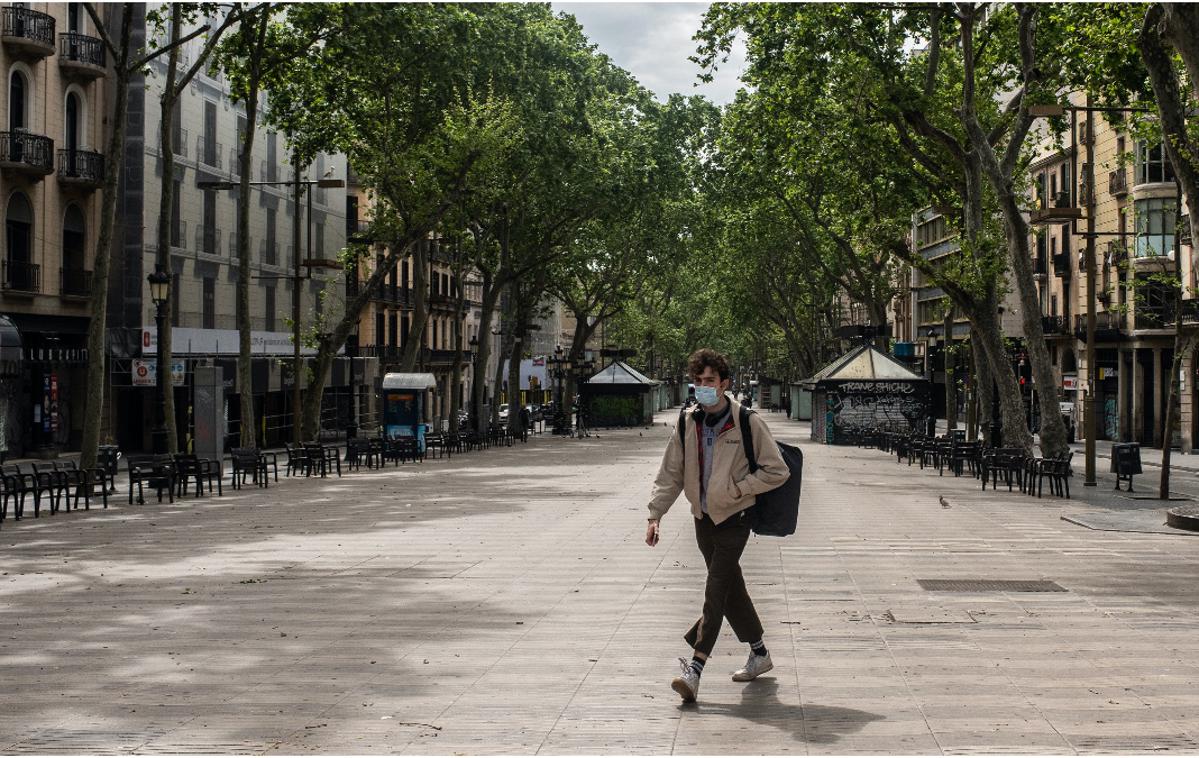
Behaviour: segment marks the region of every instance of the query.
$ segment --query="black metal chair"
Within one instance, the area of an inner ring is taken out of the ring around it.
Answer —
[[[291,476],[308,475],[310,462],[308,456],[307,449],[301,445],[293,445],[289,443],[285,443],[285,447],[288,458],[286,462],[285,475],[289,477]]]
[[[1073,450],[1062,456],[1037,459],[1031,471],[1027,489],[1029,495],[1033,495],[1034,483],[1034,477],[1036,494],[1038,498],[1042,497],[1044,480],[1049,479],[1051,493],[1069,499],[1069,480],[1072,475],[1071,461],[1073,456]]]
[[[19,466],[15,464],[5,464],[0,469],[0,520],[6,518],[8,503],[12,498],[14,520],[20,520],[23,516],[25,497],[31,494],[35,496],[35,508],[39,496],[36,487],[36,480],[32,474],[21,471]]]
[[[269,487],[269,478],[267,466],[267,460],[260,450],[256,448],[234,448],[230,450],[231,473],[231,483],[234,489],[240,489],[248,477],[259,487]]]
[[[162,502],[162,496],[164,491],[168,494],[169,502],[173,503],[176,478],[176,467],[170,455],[155,455],[151,456],[126,456],[129,479],[129,504],[133,504],[133,488],[138,487],[138,504],[144,504],[144,486],[148,485],[156,490],[158,502]]]

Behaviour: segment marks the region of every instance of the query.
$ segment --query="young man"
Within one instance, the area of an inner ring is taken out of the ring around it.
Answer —
[[[702,615],[683,637],[693,649],[693,659],[679,658],[683,672],[672,681],[672,687],[686,703],[696,700],[701,675],[726,615],[739,640],[752,647],[746,665],[733,674],[733,681],[749,681],[774,667],[763,641],[763,629],[746,588],[739,561],[751,533],[746,510],[754,505],[756,495],[782,485],[790,474],[764,421],[751,414],[749,429],[742,429],[739,416],[740,405],[727,396],[731,380],[728,358],[707,347],[690,356],[689,371],[696,388],[697,408],[684,415],[685,430],[683,443],[676,427],[665,452],[650,501],[646,543],[652,547],[660,540],[660,520],[683,491],[691,506],[697,542],[708,569]],[[751,433],[759,469],[751,475],[740,435]]]

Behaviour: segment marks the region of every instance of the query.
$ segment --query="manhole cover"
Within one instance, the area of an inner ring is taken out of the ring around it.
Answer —
[[[929,591],[950,592],[1063,592],[1068,591],[1054,582],[1048,581],[968,579],[917,579],[918,584],[924,589]]]

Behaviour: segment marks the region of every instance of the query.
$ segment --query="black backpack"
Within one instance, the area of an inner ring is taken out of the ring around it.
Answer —
[[[788,536],[794,533],[797,525],[802,478],[803,452],[797,447],[776,441],[780,454],[791,473],[788,480],[779,487],[756,496],[755,505],[749,509],[750,527],[756,534],[764,536]],[[753,412],[741,405],[739,416],[744,450],[751,474],[759,469],[754,449],[749,417]],[[679,432],[680,442],[685,443],[687,412],[685,408],[680,412]]]

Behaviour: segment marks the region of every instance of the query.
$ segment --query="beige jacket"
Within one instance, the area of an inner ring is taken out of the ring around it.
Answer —
[[[717,525],[754,504],[756,495],[776,488],[786,482],[790,473],[765,422],[755,414],[749,416],[754,449],[759,469],[751,476],[742,443],[739,412],[741,404],[729,398],[733,427],[721,433],[715,441],[713,465],[707,498],[708,514]],[[677,426],[673,430],[655,481],[649,507],[650,519],[660,519],[670,508],[682,491],[690,503],[693,517],[701,520],[701,482],[702,470],[697,412],[692,411],[686,418],[687,431],[685,447],[680,443]]]

